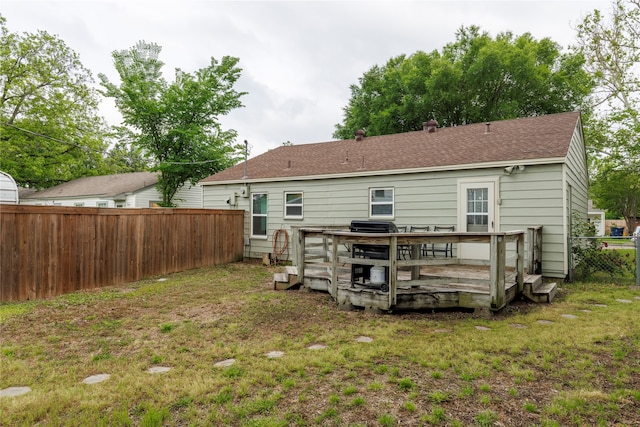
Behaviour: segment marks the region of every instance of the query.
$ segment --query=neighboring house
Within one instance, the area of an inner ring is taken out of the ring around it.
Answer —
[[[34,205],[46,205],[118,208],[145,208],[158,206],[162,199],[161,195],[156,188],[159,174],[151,172],[136,172],[131,173],[85,177],[68,182],[24,196],[21,200],[21,204]],[[202,186],[187,183],[176,195],[173,201],[178,207],[191,208],[202,208]]]
[[[425,123],[425,130],[391,135],[367,137],[359,135],[353,140],[282,146],[202,180],[204,208],[244,209],[247,213],[245,232],[245,257],[257,258],[274,251],[274,236],[280,237],[287,231],[291,240],[297,227],[348,226],[353,219],[391,220],[398,226],[455,226],[457,231],[498,231],[525,230],[530,226],[543,225],[543,276],[564,278],[568,271],[568,241],[574,211],[587,220],[588,178],[582,126],[579,111],[543,116],[442,128],[432,121]],[[463,248],[456,248],[460,258],[483,258],[485,254],[461,253]],[[288,259],[296,259],[292,252]]]
[[[15,181],[12,176],[7,173],[0,171],[0,204],[19,204],[19,197],[18,188]]]
[[[595,208],[593,205],[593,201],[589,199],[588,204],[588,221],[595,225],[596,236],[605,236],[605,211],[600,209]]]

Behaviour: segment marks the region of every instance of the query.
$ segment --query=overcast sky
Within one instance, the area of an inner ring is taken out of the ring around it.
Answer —
[[[219,59],[226,55],[240,58],[242,77],[236,86],[236,90],[248,92],[241,100],[245,106],[222,118],[223,127],[238,130],[238,143],[248,139],[252,157],[289,141],[298,144],[331,140],[335,125],[343,120],[343,109],[350,97],[350,87],[369,69],[401,54],[438,50],[455,39],[455,31],[462,26],[477,25],[494,36],[501,32],[510,31],[517,35],[529,32],[537,39],[548,37],[565,47],[575,42],[575,27],[588,12],[598,9],[608,14],[611,2],[567,0],[547,1],[327,1],[97,0],[1,0],[0,13],[6,18],[9,31],[13,33],[44,31],[58,36],[80,56],[81,62],[95,75],[105,73],[113,83],[120,83],[112,62],[111,52],[130,48],[140,40],[157,43],[163,48],[159,58],[165,63],[164,72],[166,80],[172,81],[175,67],[190,72],[208,65],[211,57]],[[119,124],[120,117],[111,100],[103,100],[101,112],[110,124]]]

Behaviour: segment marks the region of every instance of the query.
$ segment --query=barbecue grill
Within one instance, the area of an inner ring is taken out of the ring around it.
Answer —
[[[371,283],[371,265],[364,265],[353,263],[351,270],[351,286],[355,288],[355,284],[367,286],[378,287],[384,291],[388,291],[389,275],[389,267],[384,267],[385,271],[385,283]],[[377,221],[355,220],[351,222],[350,229],[351,232],[365,233],[393,233],[398,232],[397,228],[393,222],[389,221]],[[370,259],[389,260],[389,245],[352,244],[352,258],[361,258]]]

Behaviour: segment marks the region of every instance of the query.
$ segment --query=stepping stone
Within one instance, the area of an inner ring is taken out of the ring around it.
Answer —
[[[94,384],[102,382],[107,380],[110,378],[110,374],[99,374],[91,376],[90,376],[84,379],[82,382],[86,384]]]
[[[355,341],[363,343],[368,343],[373,342],[373,339],[369,337],[363,336],[361,336],[355,339],[357,340]]]
[[[605,304],[593,304],[593,306],[600,307],[607,307],[607,305]]]
[[[547,325],[555,323],[553,321],[545,320],[538,320],[535,322],[539,324],[543,324]]]
[[[626,303],[632,303],[632,301],[631,300],[623,299],[616,299],[617,302]]]
[[[156,280],[159,282],[167,281],[169,279],[165,278],[160,278]]]
[[[147,370],[148,373],[153,374],[161,373],[165,373],[171,370],[173,368],[169,367],[155,366],[157,367],[152,367]]]
[[[512,323],[514,324],[510,324],[511,327],[519,329],[527,329],[527,326],[522,324]]]
[[[574,319],[578,318],[578,316],[571,314],[562,314],[561,317],[569,319]]]
[[[592,311],[588,309],[583,309],[579,311],[582,311],[580,312],[591,313]]]
[[[488,331],[492,329],[491,328],[484,326],[483,326],[478,325],[474,327],[478,330],[484,331]]]
[[[27,387],[11,387],[0,390],[0,397],[10,397],[19,396],[27,393],[31,391],[31,388]]]
[[[437,329],[433,332],[438,333],[453,333],[453,330],[449,329]]]
[[[267,359],[268,358],[279,358],[283,356],[284,356],[285,353],[281,351],[272,351],[266,354]]]
[[[633,298],[640,300],[640,296],[636,296]]]
[[[235,359],[228,359],[221,361],[214,364],[214,367],[228,367],[234,364],[235,363]]]
[[[312,345],[308,347],[306,347],[310,350],[318,350],[325,349],[326,347],[326,346],[318,344],[314,345]]]

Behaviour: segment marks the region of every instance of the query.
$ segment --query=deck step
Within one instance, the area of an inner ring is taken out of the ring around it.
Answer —
[[[298,272],[297,267],[291,266],[286,266],[284,272],[274,274],[273,282],[275,290],[285,290],[290,288],[298,283]]]
[[[531,284],[532,287],[535,287],[541,284],[542,284],[542,275],[531,275],[527,274],[524,278],[524,283],[527,284]]]
[[[557,283],[554,282],[542,283],[535,284],[525,283],[524,291],[524,295],[529,299],[535,302],[542,303],[551,303],[557,292]]]

